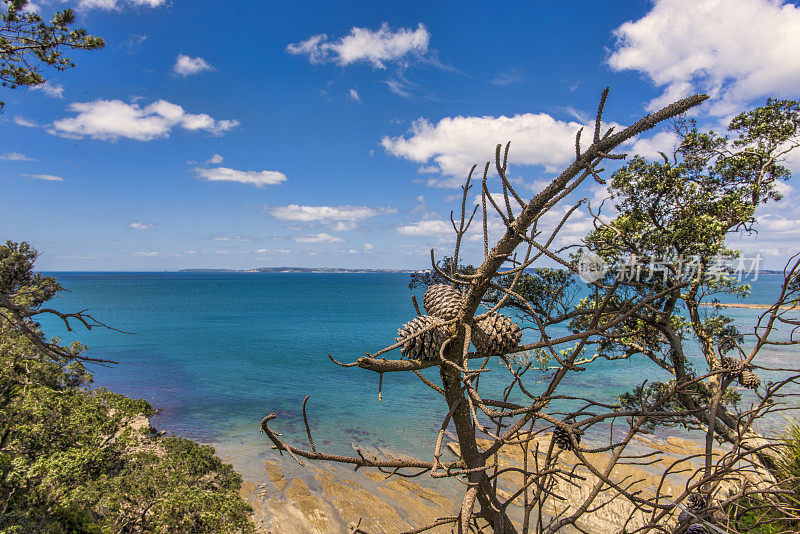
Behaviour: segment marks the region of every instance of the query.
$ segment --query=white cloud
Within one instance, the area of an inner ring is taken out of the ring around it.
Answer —
[[[277,185],[287,180],[287,178],[283,173],[276,171],[244,171],[223,167],[216,168],[195,168],[194,170],[198,177],[207,181],[223,181],[236,182],[253,185],[257,187],[262,187],[266,185]]]
[[[223,158],[221,155],[217,154],[213,154],[206,163],[209,164],[217,165],[223,162]]]
[[[216,120],[205,114],[187,114],[181,106],[162,100],[157,101],[145,107],[140,107],[137,103],[129,104],[119,100],[97,100],[90,102],[69,104],[68,109],[78,115],[55,121],[48,132],[53,134],[71,138],[89,137],[107,141],[115,141],[122,137],[142,141],[149,141],[154,139],[168,137],[174,127],[180,127],[189,131],[203,130],[217,136],[239,125],[238,120]]]
[[[197,74],[206,71],[211,71],[215,70],[213,66],[204,59],[200,57],[193,57],[183,54],[179,54],[173,67],[173,72],[184,77]]]
[[[659,152],[663,152],[670,158],[674,149],[679,143],[679,139],[676,133],[672,132],[660,132],[650,137],[644,138],[637,138],[629,150],[630,154],[637,154],[651,160],[663,161],[663,158]]]
[[[38,127],[39,125],[35,122],[20,116],[16,116],[12,119],[14,123],[20,126],[29,127]]]
[[[148,36],[144,34],[130,34],[124,42],[125,46],[132,50],[138,48],[147,40]]]
[[[663,94],[650,103],[651,110],[696,91],[708,92],[715,100],[709,112],[721,117],[740,111],[747,101],[766,96],[797,96],[800,77],[800,7],[780,0],[656,0],[651,10],[639,20],[626,22],[613,32],[618,42],[607,61],[613,70],[635,70],[645,73],[657,86],[665,88]]]
[[[417,169],[418,174],[436,174],[440,173],[440,168],[437,166],[433,165],[431,166],[423,166]]]
[[[759,230],[765,230],[770,232],[769,238],[778,238],[786,234],[795,234],[800,232],[800,219],[788,219],[782,215],[770,214],[757,217],[758,226]]]
[[[162,255],[158,252],[153,251],[149,251],[147,252],[139,252],[133,253],[133,256],[147,257],[158,256]]]
[[[371,243],[364,243],[363,246],[364,250],[367,251],[371,251],[374,249],[374,245]]]
[[[292,240],[296,242],[305,243],[343,242],[344,239],[337,237],[331,235],[323,232],[323,233],[314,234],[306,235],[298,235],[292,236]]]
[[[36,161],[36,160],[25,155],[21,153],[13,152],[5,153],[0,156],[0,160],[13,161]]]
[[[145,230],[150,228],[154,225],[151,223],[147,223],[143,221],[136,221],[129,224],[129,228],[139,230]]]
[[[355,88],[351,88],[349,91],[349,95],[352,100],[359,102],[361,101],[361,99],[359,94]]]
[[[427,52],[430,39],[430,34],[421,22],[415,30],[403,28],[394,31],[385,23],[377,30],[353,27],[350,34],[335,41],[329,41],[326,34],[315,35],[302,42],[289,44],[286,49],[288,53],[296,55],[307,55],[311,63],[319,64],[333,61],[342,66],[358,62],[371,63],[375,68],[386,69],[385,63],[402,58],[410,54],[421,56]]]
[[[153,8],[158,7],[167,3],[167,0],[92,0],[81,0],[77,3],[79,8],[87,10],[91,9],[114,10],[119,10],[125,4],[138,7],[140,6]]]
[[[39,85],[29,87],[29,89],[35,91],[41,91],[50,97],[55,98],[64,98],[63,94],[64,90],[63,85],[49,82],[44,83]]]
[[[556,120],[551,115],[526,113],[510,117],[466,116],[447,117],[434,124],[424,119],[414,121],[410,136],[382,137],[381,144],[390,154],[423,164],[433,161],[442,173],[453,178],[444,180],[432,177],[427,180],[428,186],[456,187],[461,186],[472,164],[493,160],[495,144],[511,141],[512,162],[517,165],[541,165],[549,172],[554,172],[574,158],[574,138],[581,124]],[[425,166],[424,173],[432,172],[431,166]],[[584,138],[589,139],[592,133],[590,128]]]
[[[270,207],[265,207],[265,211],[277,219],[305,222],[318,222],[331,228],[336,231],[352,230],[357,227],[358,223],[365,219],[377,216],[382,213],[397,213],[395,208],[383,208],[377,209],[358,206],[307,206],[291,204],[286,206]]]
[[[48,181],[55,181],[60,182],[65,180],[62,177],[54,175],[46,174],[22,174],[21,176],[27,177],[33,179]]]
[[[396,80],[387,80],[383,82],[388,86],[388,87],[391,92],[397,95],[405,98],[409,97],[411,93],[408,87],[400,81]]]
[[[450,233],[453,231],[451,223],[441,220],[423,220],[415,223],[400,226],[396,229],[400,234],[413,236],[442,235]]]
[[[212,239],[218,241],[225,241],[244,242],[248,242],[253,241],[253,237],[244,237],[236,235],[234,236],[217,236]]]
[[[776,191],[784,196],[791,194],[794,190],[794,186],[782,181],[778,181],[774,183]]]
[[[524,79],[522,77],[515,68],[511,68],[506,72],[500,74],[488,82],[493,85],[502,87],[520,82]]]
[[[288,254],[292,252],[291,250],[287,249],[258,249],[254,251],[254,252],[258,254],[265,254],[269,253],[280,254]]]

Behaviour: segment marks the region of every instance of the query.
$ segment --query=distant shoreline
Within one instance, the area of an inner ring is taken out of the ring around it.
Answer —
[[[730,308],[755,309],[761,309],[765,310],[773,307],[773,305],[761,304],[735,303],[701,303],[700,306],[718,306]],[[784,305],[779,308],[783,310],[793,309],[797,309],[799,306]]]
[[[291,273],[339,274],[344,273],[360,274],[381,273],[396,273],[405,274],[421,272],[426,272],[425,270],[403,269],[377,269],[321,268],[287,267],[263,267],[265,268],[247,269],[182,269],[175,272],[184,273],[278,273],[282,274]]]

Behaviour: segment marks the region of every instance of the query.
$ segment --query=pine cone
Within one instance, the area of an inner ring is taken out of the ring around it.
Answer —
[[[760,378],[752,371],[748,369],[744,369],[741,373],[739,377],[739,383],[744,387],[755,390],[760,386],[761,382]]]
[[[439,356],[439,351],[442,345],[447,338],[447,332],[445,328],[440,326],[429,331],[412,339],[408,339],[421,330],[436,324],[440,324],[443,322],[435,317],[427,316],[418,316],[402,326],[398,331],[396,342],[404,342],[401,351],[402,355],[410,359],[421,359],[436,360]]]
[[[690,526],[685,530],[685,534],[708,534],[708,530],[701,524],[697,523]]]
[[[741,377],[743,366],[742,362],[738,358],[728,357],[726,356],[721,358],[721,367],[725,373],[723,373],[726,377],[733,378],[737,378]]]
[[[678,520],[679,523],[686,523],[690,522],[693,518],[693,516],[686,510],[682,510],[679,515]]]
[[[560,427],[556,426],[553,433],[553,439],[558,447],[563,450],[569,451],[573,449],[573,445],[569,438],[568,432]],[[581,439],[579,434],[573,434],[575,438],[575,440],[579,445]]]
[[[462,303],[463,299],[463,294],[456,288],[450,285],[444,284],[436,284],[430,286],[426,291],[423,297],[423,306],[427,314],[435,317],[447,320],[455,318]]]
[[[707,507],[706,498],[701,494],[697,493],[693,493],[689,495],[687,502],[687,508],[692,511],[698,511],[703,509]]]
[[[478,352],[487,355],[502,354],[507,352],[518,346],[522,335],[519,325],[510,318],[499,314],[492,314],[474,324],[472,331],[472,341]]]

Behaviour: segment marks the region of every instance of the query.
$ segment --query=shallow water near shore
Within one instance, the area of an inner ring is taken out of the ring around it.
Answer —
[[[160,411],[151,422],[158,429],[212,444],[248,478],[259,480],[264,476],[263,460],[276,456],[265,436],[258,431],[263,416],[275,412],[278,416],[271,426],[293,444],[307,444],[300,408],[308,394],[308,417],[317,447],[334,453],[351,454],[355,443],[430,459],[436,433],[446,412],[443,400],[411,373],[386,374],[383,379],[382,402],[378,402],[378,377],[373,372],[337,367],[327,358],[328,354],[345,363],[393,342],[398,327],[416,315],[410,300],[409,274],[110,273],[53,273],[66,289],[52,304],[63,312],[88,309],[96,318],[131,335],[97,328],[89,332],[77,328],[73,335],[51,318],[41,321],[47,336],[61,336],[64,341],[79,340],[90,347],[88,355],[120,362],[108,367],[92,366],[96,385],[148,401]],[[635,360],[614,362],[598,361],[583,373],[572,373],[562,386],[561,394],[586,396],[612,403],[620,393],[657,376],[651,363]],[[753,291],[747,302],[766,305],[778,293],[781,277],[767,275],[752,283]],[[762,362],[796,364],[800,352],[794,347],[764,350]],[[497,372],[480,379],[482,392],[498,391],[507,377],[497,364]],[[750,325],[763,310],[735,309],[725,311],[741,325]],[[689,437],[686,430],[671,430],[674,435]],[[434,368],[425,372],[432,380],[438,378]],[[397,351],[386,357],[401,357]]]

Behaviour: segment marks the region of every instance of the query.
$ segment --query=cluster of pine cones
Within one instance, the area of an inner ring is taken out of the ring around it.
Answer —
[[[427,315],[418,316],[402,326],[398,331],[396,341],[403,343],[401,350],[403,356],[412,359],[435,360],[439,358],[439,351],[450,333],[444,323],[455,318],[463,302],[464,295],[455,287],[445,284],[436,284],[429,287],[423,297],[423,306]],[[494,313],[474,323],[472,330],[472,342],[479,353],[487,355],[502,354],[518,346],[521,339],[521,330],[518,324],[508,317]],[[412,337],[423,329],[430,329],[421,335]]]
[[[743,362],[736,358],[725,356],[721,358],[721,366],[726,377],[738,379],[740,385],[746,388],[755,390],[760,386],[761,380],[751,369],[744,366]]]

